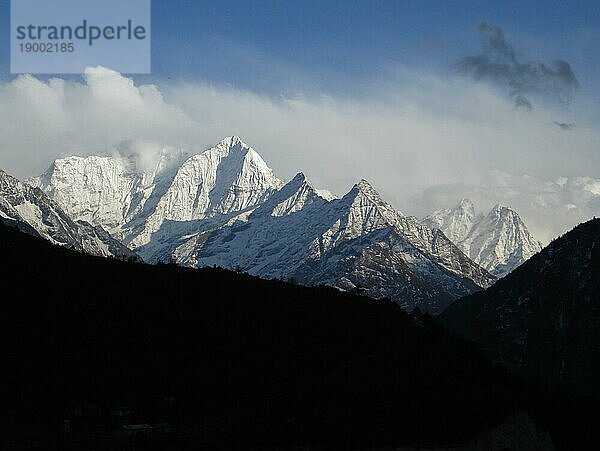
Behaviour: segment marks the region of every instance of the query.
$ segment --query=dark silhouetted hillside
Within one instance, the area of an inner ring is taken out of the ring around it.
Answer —
[[[580,225],[551,244],[516,270],[487,290],[462,299],[447,309],[441,319],[452,329],[461,335],[474,341],[493,359],[513,369],[519,373],[552,389],[560,389],[600,398],[600,218]]]
[[[132,421],[147,423],[167,421],[176,428],[162,446],[138,443],[137,449],[212,449],[235,444],[240,449],[311,444],[328,448],[375,448],[387,445],[439,446],[466,442],[515,413],[526,411],[561,444],[567,443],[575,450],[592,440],[588,427],[594,406],[547,398],[515,381],[507,372],[494,368],[485,358],[446,334],[426,315],[414,320],[394,303],[359,297],[328,288],[305,288],[277,281],[267,281],[219,269],[189,270],[169,265],[151,266],[98,258],[75,253],[0,225],[1,295],[2,311],[0,329],[4,356],[0,381],[3,443],[59,442],[61,421],[71,418],[74,432],[61,436],[67,449],[101,449],[114,426],[109,413],[126,405]]]

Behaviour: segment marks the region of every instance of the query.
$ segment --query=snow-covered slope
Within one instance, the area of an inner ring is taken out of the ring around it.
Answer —
[[[213,218],[223,218],[249,210],[266,200],[270,194],[282,185],[281,181],[276,177],[257,152],[245,144],[237,137],[231,137],[223,140],[216,146],[201,154],[192,156],[183,163],[177,171],[169,187],[146,220],[139,233],[135,233],[132,239],[128,241],[135,249],[150,243],[153,234],[158,231],[166,221],[177,222],[195,221]]]
[[[462,254],[442,233],[431,231],[414,219],[402,216],[383,200],[367,181],[360,181],[343,199],[324,200],[301,172],[246,218],[221,228],[194,235],[175,250],[174,256],[177,263],[193,266],[219,266],[241,270],[266,278],[281,278],[308,285],[326,284],[349,290],[356,290],[377,298],[389,297],[408,309],[418,306],[424,310],[437,313],[459,296],[475,291],[480,286],[488,286],[494,279]]]
[[[122,259],[138,259],[136,255],[100,227],[92,225],[86,222],[72,220],[58,205],[39,189],[30,186],[22,182],[0,170],[0,220],[6,224],[16,227],[27,233],[47,239],[53,243],[98,256],[111,257]]]
[[[129,233],[126,228],[130,224],[148,216],[170,186],[178,168],[188,155],[180,149],[165,148],[157,154],[150,150],[145,153],[138,153],[122,157],[100,157],[96,156],[82,157],[75,156],[56,160],[43,175],[26,180],[30,185],[40,188],[61,205],[68,214],[75,218],[101,226],[118,238],[122,238]]]
[[[454,208],[437,211],[424,219],[424,223],[430,227],[439,229],[455,243],[469,257],[491,273],[499,277],[503,277],[542,249],[541,243],[533,238],[518,213],[509,207],[501,205],[495,205],[487,215],[476,215],[473,203],[467,199],[463,199]]]
[[[517,212],[507,206],[496,205],[488,214],[475,224],[469,234],[462,243],[463,248],[468,249],[468,255],[479,264],[485,268],[489,268],[492,273],[501,277],[507,274],[534,255],[542,249],[541,243],[533,238]]]
[[[408,308],[418,305],[425,310],[436,312],[458,297],[491,284],[495,279],[467,257],[439,230],[432,230],[413,217],[404,216],[384,201],[368,182],[360,181],[345,197],[337,198],[327,191],[315,189],[302,173],[286,184],[276,177],[257,152],[234,136],[227,138],[203,153],[190,156],[181,151],[164,149],[150,164],[139,165],[138,156],[70,158],[56,161],[46,173],[32,182],[63,204],[73,216],[103,226],[150,263],[173,261],[191,267],[216,265],[245,271],[262,277],[292,279],[304,284],[329,284],[345,289],[361,290],[372,296],[393,298]]]
[[[72,157],[56,160],[42,176],[33,178],[28,181],[31,185],[39,187],[59,203],[72,216],[101,226],[132,248],[144,247],[146,257],[157,252],[150,244],[155,233],[164,236],[160,231],[163,225],[168,229],[175,223],[195,222],[216,217],[220,219],[250,209],[266,199],[268,195],[282,185],[258,154],[236,136],[225,139],[212,148],[201,154],[191,156],[179,149],[165,148],[158,155],[136,154],[125,157]]]
[[[472,229],[474,224],[478,219],[475,214],[475,208],[473,202],[468,199],[463,199],[453,208],[445,209],[437,211],[426,217],[424,222],[430,227],[442,230],[449,239],[460,246]]]

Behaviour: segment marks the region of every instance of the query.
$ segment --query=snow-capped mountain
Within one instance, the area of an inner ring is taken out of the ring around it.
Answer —
[[[462,199],[454,208],[441,210],[435,212],[424,219],[424,223],[432,228],[440,229],[449,238],[469,257],[492,274],[498,277],[503,277],[542,249],[542,244],[533,238],[518,213],[509,207],[501,205],[495,205],[487,215],[476,215],[473,203],[467,199]]]
[[[600,297],[600,219],[594,219],[578,226],[563,236],[555,240],[539,253],[485,291],[477,293],[451,305],[441,316],[446,325],[458,334],[476,342],[492,359],[542,383],[544,387],[559,387],[600,398]]]
[[[384,201],[368,182],[360,180],[344,198],[328,201],[322,197],[301,172],[267,201],[248,216],[247,220],[191,237],[189,241],[176,249],[175,256],[179,263],[195,266],[220,266],[239,269],[265,278],[278,277],[309,285],[325,284],[348,290],[357,290],[376,298],[390,297],[409,309],[417,306],[436,314],[460,295],[490,284],[493,278],[467,258],[440,232],[432,232],[413,218],[403,216]]]
[[[100,157],[96,156],[82,157],[76,156],[55,160],[45,174],[26,180],[31,186],[39,187],[63,207],[65,211],[73,217],[101,226],[120,239],[127,235],[126,225],[146,217],[152,212],[152,206],[157,204],[171,184],[177,170],[188,155],[180,149],[165,148],[157,154],[150,150],[147,154],[136,153],[123,157]]]
[[[140,230],[131,240],[127,240],[135,249],[150,243],[152,235],[159,230],[166,221],[177,223],[215,218],[219,221],[234,215],[250,210],[267,199],[271,193],[282,186],[282,181],[278,179],[257,152],[245,144],[237,137],[230,137],[222,141],[216,146],[201,154],[192,156],[181,165],[167,190],[158,202]]]
[[[3,223],[17,228],[29,234],[47,239],[53,243],[98,256],[132,260],[139,260],[135,254],[100,227],[92,225],[84,221],[74,221],[60,208],[58,204],[41,191],[26,184],[0,170],[0,219]]]
[[[362,181],[340,200],[325,190],[317,190],[302,173],[286,184],[276,177],[258,153],[236,137],[229,137],[203,153],[190,156],[181,151],[165,149],[147,165],[138,164],[139,156],[119,157],[73,157],[55,161],[45,174],[30,181],[64,205],[66,210],[75,217],[103,226],[150,263],[173,261],[191,267],[216,265],[245,271],[261,277],[291,279],[306,285],[328,284],[344,289],[356,289],[375,297],[391,297],[409,308],[416,305],[436,313],[458,297],[490,285],[495,279],[461,252],[442,232],[430,229],[415,218],[404,216],[384,201],[368,182]]]
[[[139,248],[149,244],[153,235],[160,232],[162,226],[214,218],[218,220],[250,209],[267,198],[269,194],[282,185],[259,155],[237,137],[229,137],[204,153],[191,156],[179,149],[165,148],[156,155],[135,154],[125,157],[72,157],[56,160],[44,175],[27,180],[31,185],[39,187],[63,206],[66,211],[73,216],[103,227],[130,247]],[[150,257],[151,246],[146,248],[146,258]]]
[[[428,226],[442,230],[449,239],[460,246],[469,234],[475,224],[481,217],[476,217],[474,203],[468,199],[463,199],[453,208],[439,210],[426,217],[424,221]]]

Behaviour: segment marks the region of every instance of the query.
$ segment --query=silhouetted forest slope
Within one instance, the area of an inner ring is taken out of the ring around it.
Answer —
[[[138,421],[147,422],[162,419],[156,400],[173,399],[169,420],[188,433],[188,449],[196,449],[194,440],[235,440],[247,447],[301,444],[343,448],[365,448],[389,445],[446,445],[465,442],[516,412],[526,411],[553,435],[556,444],[570,444],[563,449],[583,449],[592,440],[590,423],[594,406],[562,400],[552,400],[516,382],[507,372],[495,368],[482,356],[447,335],[427,315],[413,319],[395,303],[364,298],[328,288],[307,288],[276,281],[267,281],[218,269],[191,270],[167,265],[152,266],[92,257],[67,250],[0,225],[1,293],[2,311],[0,328],[3,350],[0,390],[2,398],[2,435],[17,430],[52,431],[80,405],[92,405],[107,409],[120,405],[132,406]]]
[[[459,334],[476,342],[492,359],[509,367],[521,374],[546,386],[600,398],[600,219],[595,219],[578,226],[552,243],[513,272],[485,291],[464,298],[448,308],[441,317],[448,327]]]

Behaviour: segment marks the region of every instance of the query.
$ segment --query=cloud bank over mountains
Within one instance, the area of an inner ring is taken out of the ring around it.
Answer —
[[[422,205],[434,205],[437,210],[456,204],[456,199],[469,198],[479,207],[478,212],[485,213],[487,208],[480,208],[499,202],[510,206],[519,212],[526,219],[528,227],[534,234],[535,238],[546,244],[575,225],[600,215],[600,178],[584,177],[560,177],[551,181],[540,180],[526,175],[514,175],[499,171],[490,171],[482,176],[479,184],[470,184],[460,183],[430,186],[419,193],[409,202],[416,207]]]
[[[462,77],[441,77],[430,73],[400,68],[386,81],[379,80],[359,96],[298,95],[293,98],[274,98],[226,86],[168,81],[159,85],[137,85],[131,79],[105,68],[89,68],[81,81],[54,79],[42,81],[30,76],[22,76],[0,85],[0,167],[22,178],[43,172],[53,159],[63,156],[138,152],[147,155],[148,164],[152,164],[153,155],[164,145],[184,148],[195,153],[204,150],[225,136],[236,134],[257,149],[280,177],[290,179],[299,171],[304,171],[319,185],[338,193],[345,192],[360,178],[371,180],[384,196],[405,212],[423,215],[439,207],[439,191],[446,189],[457,196],[442,207],[456,202],[459,197],[479,197],[490,204],[519,198],[518,192],[534,193],[528,184],[496,181],[489,173],[506,174],[514,180],[522,180],[525,173],[538,187],[546,189],[546,181],[565,176],[597,176],[600,172],[597,144],[600,137],[596,127],[578,119],[576,128],[567,133],[555,124],[556,110],[539,106],[533,115],[514,109],[513,99],[488,84],[472,83]],[[564,217],[549,221],[531,229],[542,240],[564,231]],[[515,205],[528,223],[535,224],[536,207]],[[582,217],[590,211],[588,195],[583,193],[579,210]],[[503,183],[515,190],[499,189]]]

